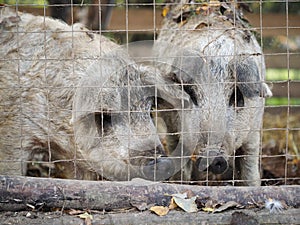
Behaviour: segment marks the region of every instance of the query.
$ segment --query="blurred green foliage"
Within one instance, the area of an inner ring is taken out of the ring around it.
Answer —
[[[48,4],[49,3],[45,0],[0,0],[1,5],[2,4],[14,5],[18,4],[19,5],[23,5],[38,6],[36,7],[40,6],[43,6]]]
[[[274,105],[279,106],[279,105],[283,106],[287,105],[300,106],[300,99],[298,98],[290,98],[290,99],[282,97],[274,97],[270,98],[267,98],[266,101],[266,105],[270,106]]]
[[[291,80],[300,80],[300,70],[294,69],[286,70],[288,69],[275,69],[269,68],[271,69],[267,69],[266,74],[266,79],[269,81],[275,81]]]
[[[300,81],[300,70],[294,69],[286,70],[288,69],[267,69],[266,74],[266,79],[269,81],[282,81],[291,80],[296,81],[294,80]],[[270,106],[273,105],[278,105],[276,106],[283,105],[300,105],[300,99],[298,98],[291,98],[289,99],[285,97],[273,97],[271,98],[267,98],[266,101],[266,105]]]
[[[46,0],[0,0],[0,4],[16,5],[16,4],[20,5],[41,6],[48,5],[48,1]],[[71,0],[68,2],[75,4],[90,4],[91,2],[91,0]],[[57,1],[58,3],[61,1]]]

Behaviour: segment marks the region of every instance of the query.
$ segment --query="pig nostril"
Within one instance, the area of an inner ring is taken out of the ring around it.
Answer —
[[[227,160],[223,157],[216,157],[213,161],[211,165],[209,167],[209,171],[210,171],[215,174],[220,174],[224,173],[227,169],[228,168],[228,164]]]

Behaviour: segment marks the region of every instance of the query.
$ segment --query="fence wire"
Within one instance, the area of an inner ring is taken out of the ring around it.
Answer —
[[[7,175],[19,175],[97,180],[130,180],[135,177],[174,183],[206,185],[297,185],[300,181],[300,122],[299,68],[300,46],[299,1],[189,1],[179,2],[112,0],[100,1],[48,1],[1,1],[0,28],[1,54],[0,58],[1,126],[0,173]],[[265,100],[264,115],[260,120]],[[25,13],[17,13],[7,10],[17,10]],[[30,16],[26,13],[30,13],[39,17]]]

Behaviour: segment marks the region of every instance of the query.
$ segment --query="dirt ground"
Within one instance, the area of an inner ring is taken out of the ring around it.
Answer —
[[[67,213],[55,212],[34,212],[30,211],[14,212],[0,212],[0,224],[5,225],[18,224],[23,225],[27,224],[60,225],[67,224],[82,225],[86,224],[87,225],[91,224],[95,225],[100,224],[134,225],[147,224],[175,224],[173,225],[182,224],[199,224],[203,225],[214,224],[249,225],[268,224],[299,224],[300,218],[300,209],[290,209],[278,213],[270,214],[270,212],[264,209],[265,210],[230,210],[220,213],[213,214],[204,212],[188,213],[180,211],[172,211],[167,215],[162,217],[154,214],[149,211],[140,212],[134,211],[112,212],[108,213],[98,212],[91,212],[92,219],[81,218],[77,215],[68,215]]]
[[[290,114],[288,117],[286,113],[275,114],[265,113],[264,118],[264,125],[262,151],[262,171],[263,185],[300,184],[300,118],[300,114]]]

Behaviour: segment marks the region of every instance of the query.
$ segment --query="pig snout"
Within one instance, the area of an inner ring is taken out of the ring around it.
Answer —
[[[196,167],[197,167],[199,171],[203,171],[207,170],[215,174],[222,174],[227,170],[229,166],[227,158],[221,153],[217,150],[208,150],[205,154],[199,157],[196,162]]]
[[[160,157],[162,158],[155,159],[151,161],[146,165],[144,165],[142,170],[145,178],[149,180],[160,181],[166,180],[175,174],[175,166],[173,161],[169,158],[165,157]]]
[[[228,163],[226,159],[222,156],[219,156],[215,158],[214,159],[212,163],[209,167],[208,170],[215,174],[222,174],[226,171],[228,167]]]

